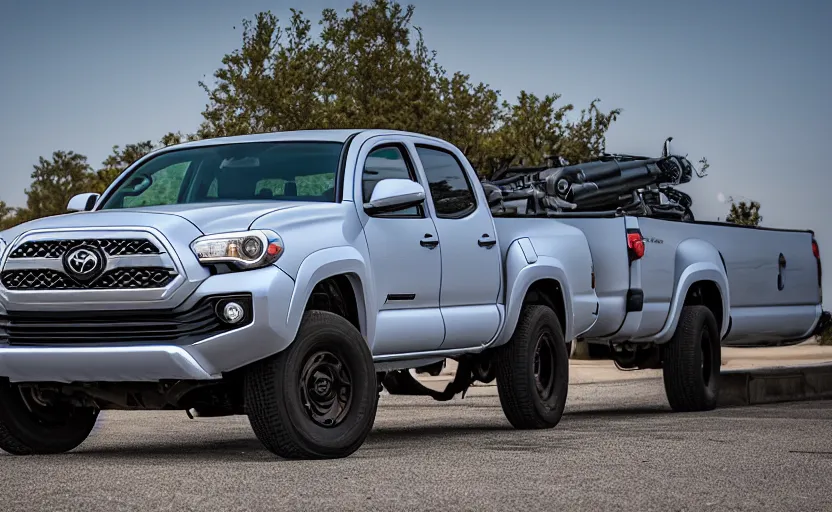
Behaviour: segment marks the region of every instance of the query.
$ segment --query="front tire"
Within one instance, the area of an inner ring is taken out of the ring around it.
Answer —
[[[376,373],[370,350],[359,331],[343,317],[324,311],[306,311],[294,342],[287,349],[276,355],[254,364],[247,372],[245,378],[245,393],[246,411],[256,436],[267,449],[279,456],[289,459],[327,459],[347,457],[361,446],[371,431],[376,415],[378,400]]]
[[[663,346],[663,380],[669,404],[674,411],[681,412],[706,411],[715,409],[718,400],[721,359],[721,347],[718,327],[713,313],[706,306],[697,305],[683,307],[677,328],[672,339]]]
[[[74,449],[84,442],[93,430],[99,414],[99,409],[77,407],[67,403],[53,404],[45,403],[37,398],[31,389],[23,388],[4,379],[0,379],[0,449],[12,455],[40,455],[65,453]]]
[[[529,305],[523,307],[515,332],[509,342],[497,349],[495,360],[497,371],[497,387],[502,408],[507,419],[516,429],[540,429],[556,427],[562,417],[567,399],[569,364],[569,355],[560,322],[555,312],[550,307],[539,305]]]

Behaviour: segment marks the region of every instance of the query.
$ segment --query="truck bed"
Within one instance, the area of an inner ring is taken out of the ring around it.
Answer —
[[[666,328],[672,322],[674,297],[685,292],[680,285],[686,272],[710,267],[727,277],[727,308],[724,346],[756,346],[793,344],[810,337],[822,314],[819,264],[813,252],[814,235],[811,231],[750,227],[724,223],[675,221],[643,217],[559,216],[547,219],[550,225],[559,224],[578,228],[586,237],[592,255],[599,306],[597,321],[582,337],[590,341],[666,341],[670,334]],[[627,230],[640,230],[645,243],[645,255],[632,263],[628,259]],[[632,298],[642,296],[644,301],[634,309]],[[498,216],[498,225],[511,225],[507,218]]]

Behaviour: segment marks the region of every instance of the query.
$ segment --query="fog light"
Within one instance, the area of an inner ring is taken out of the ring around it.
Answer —
[[[244,319],[245,313],[244,307],[235,302],[228,302],[223,308],[222,312],[223,318],[227,323],[234,324],[238,323]]]

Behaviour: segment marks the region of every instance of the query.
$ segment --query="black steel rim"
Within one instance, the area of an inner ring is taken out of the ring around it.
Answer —
[[[556,372],[555,353],[555,349],[553,336],[548,331],[544,331],[539,335],[535,346],[533,368],[536,389],[541,399],[548,400],[554,393]]]
[[[340,358],[334,353],[327,351],[320,351],[308,356],[301,372],[299,386],[302,402],[308,415],[312,421],[323,427],[331,428],[341,424],[348,413],[352,402],[352,393],[351,376],[349,370]]]

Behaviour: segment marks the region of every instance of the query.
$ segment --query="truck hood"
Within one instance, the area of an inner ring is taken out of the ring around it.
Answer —
[[[311,204],[306,202],[272,201],[257,201],[187,204],[72,213],[43,218],[24,223],[0,233],[0,238],[8,242],[24,232],[36,229],[68,229],[86,227],[141,226],[150,226],[160,228],[164,231],[166,227],[175,229],[198,230],[200,234],[210,234],[248,229],[256,219],[269,213]]]
[[[184,218],[194,225],[205,234],[211,234],[248,229],[256,219],[272,212],[309,205],[309,202],[297,202],[268,200],[266,201],[255,201],[187,204],[136,208],[128,211],[144,213],[175,215]]]

